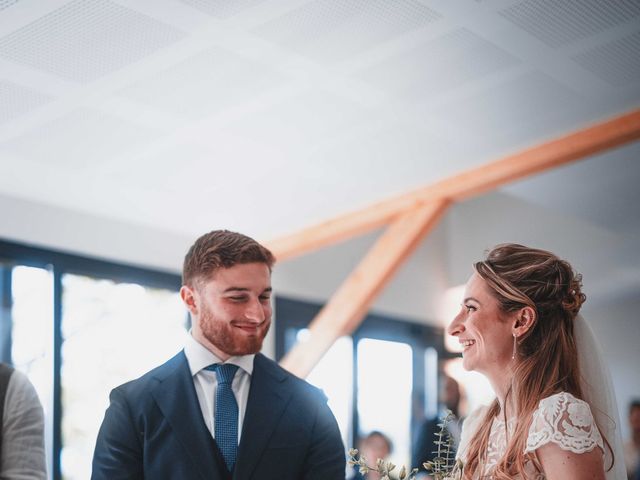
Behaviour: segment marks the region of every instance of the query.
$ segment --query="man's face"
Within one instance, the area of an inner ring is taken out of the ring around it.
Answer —
[[[181,289],[181,295],[193,318],[193,336],[224,361],[233,356],[258,353],[271,324],[272,309],[270,300],[271,292],[270,272],[267,265],[262,263],[247,263],[219,269],[208,279],[198,280],[193,289],[185,286]]]

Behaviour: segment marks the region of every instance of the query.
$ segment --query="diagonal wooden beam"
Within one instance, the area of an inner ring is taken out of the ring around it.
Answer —
[[[353,331],[365,316],[372,302],[408,256],[412,253],[423,238],[437,223],[448,206],[448,201],[441,200],[418,206],[400,216],[392,223],[371,248],[360,263],[316,317],[310,325],[310,339],[303,343],[297,343],[281,362],[282,366],[300,377],[305,377],[331,346],[337,338]]]
[[[588,127],[526,150],[463,172],[413,192],[389,199],[305,229],[297,233],[276,239],[266,244],[280,261],[290,258],[351,238],[387,224],[399,214],[425,202],[441,199],[456,201],[466,199],[490,191],[508,183],[542,171],[557,167],[606,150],[640,139],[640,110],[635,110]]]

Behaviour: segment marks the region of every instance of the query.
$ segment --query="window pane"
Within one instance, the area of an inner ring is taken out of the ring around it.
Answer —
[[[435,348],[431,347],[425,349],[424,355],[425,385],[424,397],[425,399],[425,413],[426,418],[432,418],[436,416],[438,412],[438,354]]]
[[[390,458],[396,465],[405,465],[409,468],[410,458],[410,437],[411,403],[413,376],[412,349],[409,344],[373,339],[361,339],[358,344],[358,408],[360,435],[365,435],[373,430],[378,430],[390,437],[394,448]]]
[[[306,380],[322,390],[328,398],[328,403],[338,423],[344,444],[348,449],[351,435],[352,415],[353,349],[353,342],[351,337],[340,337],[332,346],[310,373]],[[298,341],[304,341],[308,334],[308,329],[298,330]]]
[[[75,275],[64,275],[63,279],[62,364],[62,425],[63,443],[61,466],[64,478],[70,480],[84,480],[89,478],[95,440],[106,408],[110,390],[120,384],[137,377],[168,359],[183,347],[186,333],[185,325],[186,313],[176,292],[165,290],[147,288],[136,284],[127,284]]]
[[[17,266],[12,269],[12,318],[13,322],[12,335],[12,357],[15,367],[26,374],[34,386],[42,403],[45,415],[45,431],[46,453],[52,452],[53,405],[53,274],[46,269],[21,266]],[[48,454],[48,471],[51,472],[51,458]]]

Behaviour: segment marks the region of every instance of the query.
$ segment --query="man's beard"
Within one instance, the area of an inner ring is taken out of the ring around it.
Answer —
[[[262,347],[263,341],[270,327],[270,319],[265,321],[258,327],[259,329],[255,336],[248,336],[233,326],[233,322],[229,323],[216,320],[208,309],[203,309],[199,320],[201,329],[204,336],[209,342],[223,352],[231,356],[245,355],[258,353]]]

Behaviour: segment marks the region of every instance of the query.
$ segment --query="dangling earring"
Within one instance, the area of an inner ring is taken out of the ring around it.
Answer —
[[[512,360],[515,359],[516,353],[516,347],[517,349],[516,340],[517,338],[515,333],[513,333],[513,345]]]

